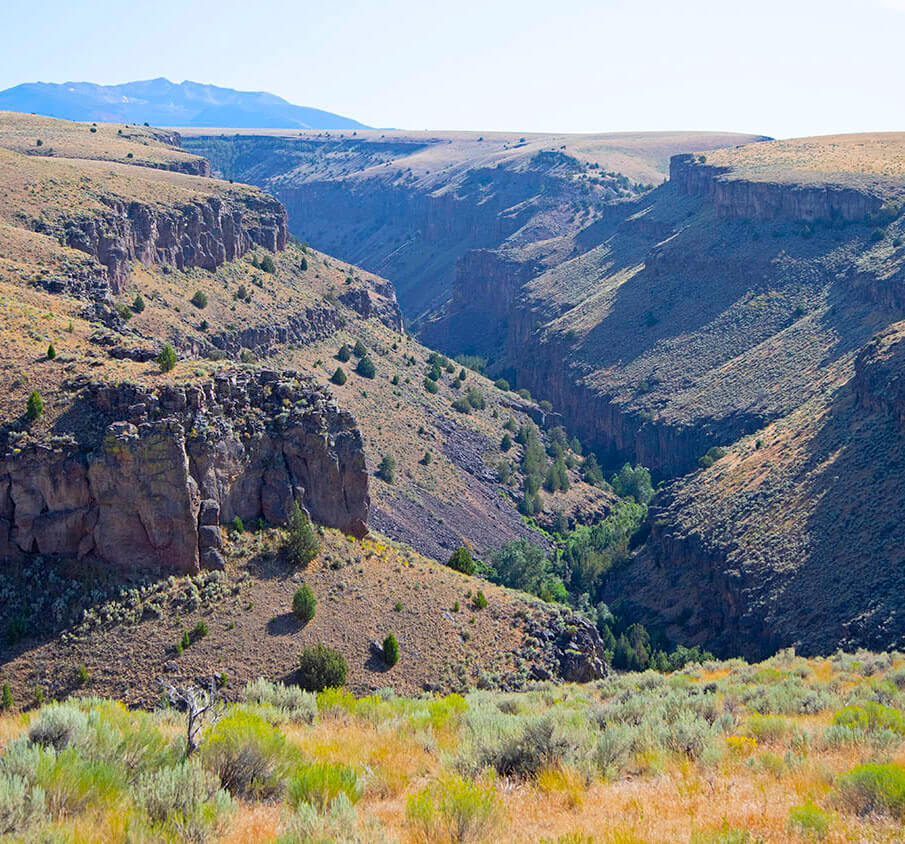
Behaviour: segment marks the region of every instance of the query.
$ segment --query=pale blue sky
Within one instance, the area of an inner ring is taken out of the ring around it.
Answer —
[[[440,129],[595,131],[683,129],[751,131],[781,137],[834,132],[904,129],[905,64],[905,0],[646,0],[460,0],[443,4],[426,0],[282,2],[275,0],[45,0],[39,3],[9,1],[2,13],[0,89],[25,81],[117,83],[161,76],[279,94],[297,104],[325,108],[377,126]]]

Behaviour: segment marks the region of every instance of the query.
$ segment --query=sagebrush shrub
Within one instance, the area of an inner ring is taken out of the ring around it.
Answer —
[[[217,775],[204,769],[200,764],[184,761],[176,766],[159,768],[140,777],[134,791],[137,804],[143,808],[153,823],[159,825],[182,841],[204,841],[223,825],[234,804],[228,793],[221,788]]]
[[[57,751],[61,751],[72,743],[77,743],[83,741],[88,729],[88,716],[76,707],[67,703],[62,704],[52,704],[42,709],[38,718],[32,724],[28,733],[29,740],[34,744],[52,748]]]
[[[24,777],[0,773],[0,836],[15,832],[22,833],[31,822],[43,816],[44,810],[44,791],[39,788],[31,788]]]
[[[259,715],[236,709],[216,724],[200,748],[203,765],[218,776],[222,784],[232,795],[245,798],[266,799],[276,796],[282,791],[284,781],[297,755],[280,732]]]
[[[247,703],[279,710],[289,720],[310,723],[317,718],[317,704],[315,695],[302,689],[295,685],[286,685],[280,682],[274,683],[269,682],[263,678],[259,678],[245,686],[243,693],[243,698]],[[272,716],[267,720],[273,720]]]

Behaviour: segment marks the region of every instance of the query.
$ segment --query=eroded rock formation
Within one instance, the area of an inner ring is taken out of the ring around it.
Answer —
[[[135,201],[126,201],[114,196],[100,197],[108,211],[36,225],[39,232],[56,236],[63,244],[89,254],[106,268],[108,281],[113,292],[120,293],[129,275],[131,262],[136,261],[185,269],[195,267],[211,270],[246,253],[251,247],[260,246],[276,252],[285,248],[288,235],[286,211],[276,199],[261,193],[245,193],[232,196],[211,196],[178,206],[165,206]]]
[[[73,406],[86,420],[75,437],[60,437],[49,443],[11,443],[0,461],[0,558],[8,561],[28,552],[94,558],[120,568],[154,568],[182,572],[221,566],[219,525],[239,517],[248,524],[260,519],[277,524],[285,521],[295,500],[315,521],[359,537],[366,533],[369,506],[368,481],[360,433],[351,414],[341,410],[309,380],[294,373],[227,371],[206,382],[153,389],[129,384],[113,385],[78,379],[69,386],[78,392]],[[92,442],[89,431],[103,431],[99,441]]]

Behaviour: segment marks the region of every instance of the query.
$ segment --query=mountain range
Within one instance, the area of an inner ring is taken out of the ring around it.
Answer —
[[[228,128],[247,128],[251,127],[332,130],[351,130],[369,128],[358,121],[320,109],[295,105],[282,98],[268,92],[248,92],[188,81],[177,84],[162,78],[111,85],[101,85],[85,82],[45,83],[24,83],[0,92],[0,110],[34,113],[71,120],[148,124],[162,126],[214,126]]]

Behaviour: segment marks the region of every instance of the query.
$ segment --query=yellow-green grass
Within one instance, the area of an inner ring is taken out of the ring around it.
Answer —
[[[860,653],[807,660],[785,653],[754,667],[737,660],[690,667],[676,675],[624,674],[584,686],[539,685],[534,691],[512,694],[476,692],[460,696],[403,698],[386,693],[359,698],[338,690],[307,697],[303,709],[281,709],[263,702],[238,704],[244,714],[206,732],[196,758],[214,774],[223,774],[222,753],[209,751],[241,724],[240,734],[264,749],[276,778],[275,793],[265,800],[242,796],[223,809],[203,840],[270,842],[301,828],[341,841],[606,842],[832,842],[901,840],[902,818],[881,793],[868,813],[847,772],[858,769],[905,777],[903,736],[898,731],[839,731],[837,711],[882,696],[891,710],[905,705],[902,655]],[[82,771],[75,779],[86,795],[74,809],[34,814],[9,840],[41,840],[52,832],[72,841],[128,841],[147,834],[172,835],[173,820],[154,824],[143,807],[141,786],[121,772],[102,788]],[[110,736],[134,734],[168,749],[161,759],[137,763],[146,770],[177,765],[183,743],[179,713],[160,711],[147,718],[91,699],[69,705],[85,714],[61,718],[74,725],[62,760],[71,767],[88,757],[122,771]],[[45,726],[62,717],[47,708],[0,717],[0,771],[12,764],[6,757],[29,740],[57,734]],[[750,736],[769,718],[783,719],[783,727],[763,742]],[[48,777],[20,765],[17,770],[30,782],[43,783]],[[624,750],[614,755],[599,749],[622,741]],[[109,732],[106,746],[93,737],[101,727]],[[302,807],[299,794],[315,805]],[[49,781],[48,795],[59,785]]]

